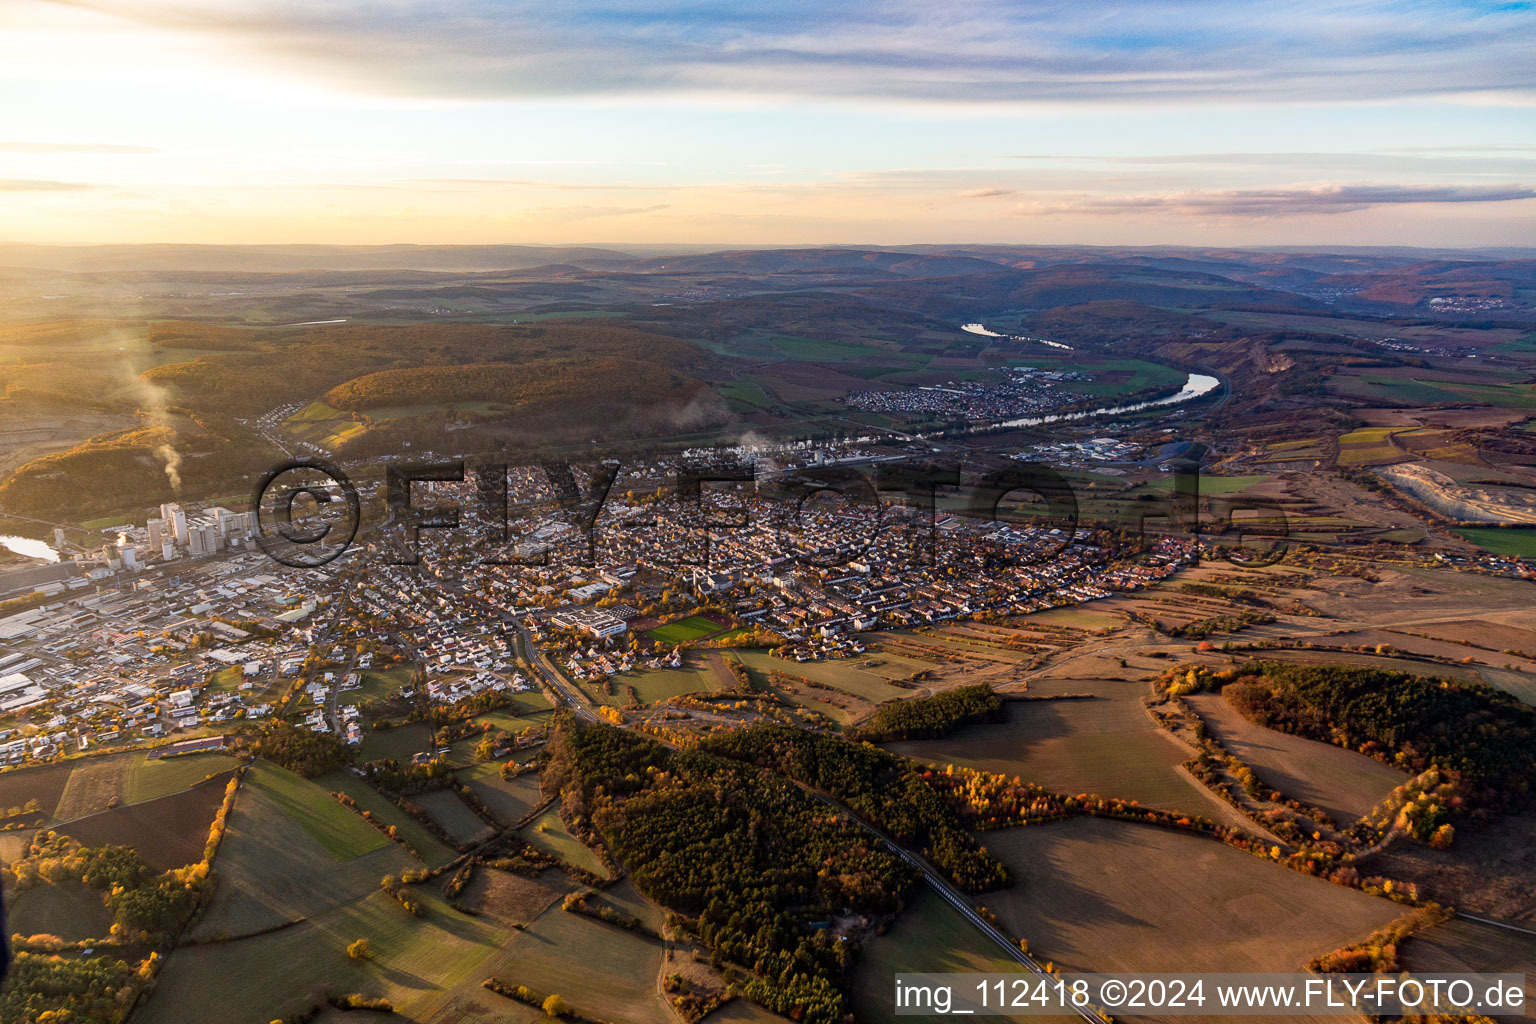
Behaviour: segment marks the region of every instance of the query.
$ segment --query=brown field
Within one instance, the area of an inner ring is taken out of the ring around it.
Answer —
[[[1368,812],[1397,786],[1407,781],[1408,776],[1367,756],[1337,746],[1265,728],[1245,720],[1221,694],[1194,694],[1184,698],[1200,715],[1215,738],[1229,751],[1254,769],[1260,779],[1292,798],[1322,809],[1344,826]]]
[[[135,848],[147,864],[159,872],[198,861],[202,856],[210,826],[224,795],[228,777],[218,777],[173,795],[129,806],[122,806],[71,822],[64,831],[86,845],[120,844]]]
[[[1015,886],[984,898],[1010,933],[1030,941],[1031,951],[1071,970],[1156,972],[1163,971],[1297,971],[1311,957],[1359,939],[1402,913],[1398,905],[1300,874],[1212,840],[1173,831],[1099,819],[1081,819],[987,833],[983,837],[988,848],[1014,871]]]
[[[123,756],[86,759],[76,764],[59,798],[54,814],[58,821],[68,821],[107,810],[114,799],[121,799],[123,777],[127,764]]]
[[[888,743],[888,750],[941,766],[948,763],[1013,776],[1065,794],[1090,793],[1139,801],[1150,806],[1216,818],[1228,810],[1178,767],[1194,756],[1193,751],[1158,727],[1138,700],[1147,687],[1140,683],[1083,680],[1061,685],[1063,689],[1103,694],[1091,700],[1009,701],[1006,723],[967,726],[946,738]]]
[[[77,880],[56,884],[35,884],[20,892],[10,891],[6,893],[7,933],[24,935],[51,934],[68,941],[104,938],[109,934],[113,917],[105,905],[101,893],[89,888]]]
[[[0,808],[22,807],[31,799],[37,799],[43,813],[51,818],[73,770],[73,764],[53,764],[44,766],[0,773]]]
[[[1368,863],[1373,872],[1415,881],[1429,897],[1473,914],[1524,923],[1525,927],[1536,928],[1536,814],[1513,815],[1478,830],[1459,826],[1451,850],[1436,851],[1423,844],[1399,841]]]
[[[1505,623],[1490,622],[1481,620],[1460,620],[1425,624],[1417,628],[1419,632],[1458,644],[1465,643],[1488,650],[1499,652],[1509,649],[1520,650],[1536,655],[1536,629],[1526,628]]]
[[[707,1024],[787,1024],[788,1019],[779,1016],[745,998],[736,998],[706,1018]]]
[[[1405,968],[1413,972],[1474,973],[1523,973],[1526,978],[1525,989],[1527,1012],[1523,1019],[1531,1019],[1533,1002],[1536,998],[1536,935],[1517,932],[1464,919],[1456,919],[1437,926],[1409,939],[1400,950],[1400,958]]]
[[[532,879],[491,868],[482,867],[476,871],[460,899],[485,917],[508,924],[525,925],[536,918],[553,903],[576,887],[559,869],[547,869]]]

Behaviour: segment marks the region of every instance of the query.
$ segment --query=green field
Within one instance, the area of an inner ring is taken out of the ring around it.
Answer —
[[[408,723],[385,729],[367,729],[358,750],[359,762],[383,759],[393,759],[406,764],[416,753],[431,749],[431,737],[427,726],[421,723]]]
[[[504,828],[514,825],[540,802],[539,777],[536,772],[528,772],[505,781],[500,776],[500,763],[485,763],[458,771],[457,776],[491,812]],[[520,752],[520,756],[527,757],[526,752]]]
[[[410,665],[397,665],[385,668],[361,670],[360,674],[362,686],[356,690],[343,692],[341,696],[346,702],[355,703],[364,700],[383,700],[392,696],[400,689],[413,682],[414,670]]]
[[[710,691],[721,688],[724,684],[707,663],[703,663],[697,654],[685,659],[683,668],[649,669],[622,680],[634,686],[642,703],[648,706],[681,694]],[[624,687],[620,685],[617,690],[618,696],[608,703],[626,704]]]
[[[723,397],[752,409],[770,409],[774,403],[761,385],[746,381],[731,381],[724,384],[718,385],[717,389]]]
[[[295,821],[338,861],[349,860],[390,844],[389,840],[344,806],[322,787],[278,766],[261,762],[247,773],[246,785],[260,790],[285,814]]]
[[[895,973],[1022,973],[1028,969],[1012,959],[926,886],[921,886],[887,933],[874,940],[858,961],[851,982],[851,999],[860,1020],[885,1021],[894,1019],[893,990]]]
[[[1505,556],[1536,558],[1536,528],[1473,528],[1458,528],[1453,531],[1466,540],[1492,553]]]
[[[140,754],[127,755],[122,778],[122,802],[129,805],[170,795],[191,787],[211,775],[233,770],[240,763],[235,757],[216,753],[202,753],[160,758],[151,760]]]
[[[1206,495],[1223,495],[1241,492],[1271,479],[1271,475],[1263,474],[1228,476],[1218,476],[1201,474],[1199,478],[1199,493]],[[1126,494],[1132,495],[1143,492],[1155,491],[1170,492],[1174,482],[1172,475],[1156,478],[1138,486]]]
[[[249,775],[238,796],[214,868],[220,879],[207,912],[193,931],[194,938],[207,939],[244,935],[299,919],[308,918],[376,891],[383,874],[398,874],[419,864],[398,844],[390,842],[318,787],[304,782],[352,820],[345,830],[347,847],[363,846],[362,837],[351,829],[363,829],[383,842],[380,848],[340,861],[313,833],[288,814],[266,786],[252,785]],[[301,790],[300,805],[319,803],[308,792]]]
[[[723,627],[712,620],[701,616],[693,616],[671,623],[647,631],[646,635],[657,641],[674,644],[683,643],[716,633],[721,631]]]
[[[431,816],[455,841],[465,844],[473,843],[489,837],[493,831],[457,794],[449,790],[439,790],[415,795],[411,799],[426,810]]]
[[[551,806],[519,833],[528,843],[566,862],[599,875],[607,876],[609,872],[597,854],[571,835],[560,819],[558,806]]]
[[[413,817],[401,810],[363,780],[345,770],[338,770],[319,777],[315,782],[328,791],[344,793],[356,803],[359,809],[368,811],[374,819],[387,826],[393,825],[402,837],[428,866],[435,866],[451,861],[458,853],[446,846]]]

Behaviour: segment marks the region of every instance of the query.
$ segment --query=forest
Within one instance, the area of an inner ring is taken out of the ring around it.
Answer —
[[[1434,768],[1450,778],[1461,797],[1447,811],[1465,813],[1476,823],[1497,812],[1528,805],[1536,791],[1536,711],[1510,695],[1484,685],[1346,665],[1295,665],[1259,661],[1240,668],[1223,693],[1238,711],[1256,724],[1353,749],[1418,774]]]
[[[1008,870],[975,841],[944,797],[925,780],[918,765],[867,743],[856,743],[779,724],[767,724],[710,737],[703,749],[785,774],[789,778],[842,801],[858,815],[888,833],[900,845],[920,848],[932,863],[962,889],[981,893],[1008,885]]]
[[[1004,702],[987,684],[957,687],[931,696],[898,701],[882,705],[867,721],[848,731],[849,738],[873,742],[946,737],[961,725],[982,722],[1002,722],[1005,717]]]
[[[546,779],[559,787],[569,809],[596,828],[644,894],[686,918],[717,961],[737,964],[755,975],[744,994],[778,1013],[815,1024],[841,1021],[848,1011],[844,985],[852,955],[848,944],[837,941],[825,924],[845,909],[877,917],[896,914],[916,879],[913,871],[865,832],[786,779],[747,763],[697,750],[677,750],[607,725],[567,723],[555,732]]]

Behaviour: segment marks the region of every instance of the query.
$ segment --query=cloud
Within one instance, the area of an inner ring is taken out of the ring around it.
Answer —
[[[1440,185],[1410,186],[1370,185],[1337,185],[1305,188],[1255,189],[1127,196],[1088,197],[1058,204],[1021,204],[1015,212],[1028,215],[1070,213],[1104,215],[1170,212],[1184,215],[1264,218],[1303,215],[1347,213],[1379,206],[1421,204],[1509,202],[1536,198],[1536,188],[1520,186],[1462,186]]]
[[[97,143],[66,143],[23,141],[0,141],[0,152],[26,154],[75,154],[130,155],[153,154],[160,151],[154,147]]]
[[[543,0],[266,0],[71,0],[142,24],[208,36],[258,51],[265,59],[363,91],[427,97],[508,97],[681,93],[908,100],[968,103],[1119,100],[1269,100],[1362,101],[1410,96],[1471,94],[1531,101],[1536,97],[1536,14],[1531,4],[1444,0],[1353,0],[1345,3],[1297,0],[1113,0],[1088,7],[1064,0],[931,2],[927,0],[778,0],[754,5],[732,0],[578,0],[554,5]]]
[[[968,189],[957,194],[961,198],[987,198],[1015,195],[1017,190],[1010,188],[994,187]]]
[[[640,215],[662,211],[670,208],[671,204],[655,204],[641,207],[597,206],[572,206],[539,208],[536,212],[548,219],[561,222]]]
[[[92,184],[52,180],[24,179],[0,179],[0,192],[57,192],[94,190],[104,186]]]

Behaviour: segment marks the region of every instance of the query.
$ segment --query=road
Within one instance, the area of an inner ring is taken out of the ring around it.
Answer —
[[[1042,978],[1049,979],[1053,977],[1023,952],[1019,946],[978,913],[962,893],[940,875],[922,858],[901,846],[879,829],[861,819],[837,800],[801,784],[805,792],[836,810],[875,838],[890,851],[919,872],[926,884],[984,935],[1002,949],[1008,957]],[[595,722],[600,719],[584,702],[577,697],[558,672],[548,666],[544,655],[538,651],[522,621],[517,619],[515,627],[528,660],[579,718]],[[1083,1020],[1101,1024],[1101,1017],[1083,1008],[1072,1008],[1074,1013]]]
[[[561,675],[548,664],[546,656],[536,648],[522,620],[517,620],[514,625],[528,662],[543,678],[549,686],[562,696],[565,702],[575,713],[578,717],[595,723],[601,719],[571,689]]]

